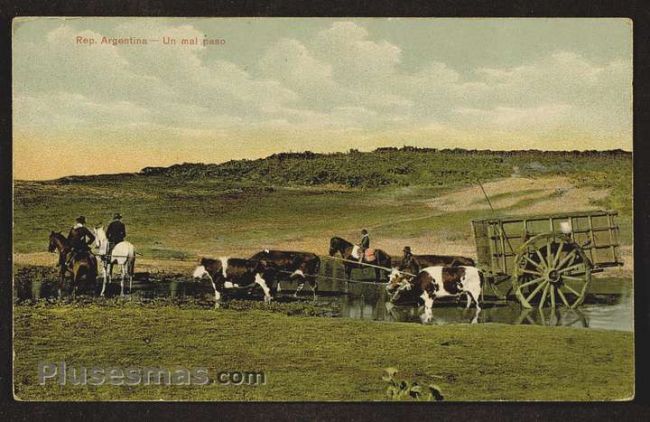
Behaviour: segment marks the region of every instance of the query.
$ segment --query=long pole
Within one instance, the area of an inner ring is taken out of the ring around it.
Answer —
[[[509,239],[504,232],[502,223],[500,223],[497,226],[499,229],[501,240],[502,241],[505,239],[512,253],[514,254],[514,250]],[[494,216],[496,216],[496,212],[493,207],[489,198],[482,184],[481,183],[480,179],[476,178],[477,182],[479,185]],[[503,246],[503,254],[504,254],[503,258],[505,261],[505,249]],[[505,269],[505,262],[504,264],[504,271]]]
[[[491,209],[494,214],[495,212],[495,211],[487,194],[483,186],[478,178],[477,177],[477,181],[487,201],[489,206]]]
[[[345,262],[356,264],[362,266],[367,266],[369,267],[381,269],[387,271],[391,271],[394,269],[390,268],[384,267],[366,263],[361,263],[357,261],[345,259],[345,258],[336,257],[328,256],[322,256],[322,257],[340,261]],[[405,274],[411,276],[415,276],[415,275],[407,272],[396,270],[397,271],[403,274]]]

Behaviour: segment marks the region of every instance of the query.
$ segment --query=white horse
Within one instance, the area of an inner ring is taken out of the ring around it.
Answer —
[[[123,241],[117,244],[112,250],[110,256],[107,256],[109,243],[103,226],[94,228],[95,239],[95,243],[99,250],[98,253],[102,258],[103,278],[103,284],[100,296],[104,296],[106,284],[111,282],[113,265],[116,264],[120,266],[121,270],[121,280],[120,284],[121,290],[120,295],[124,296],[124,283],[125,277],[129,277],[129,292],[131,292],[135,261],[135,248],[129,241]]]

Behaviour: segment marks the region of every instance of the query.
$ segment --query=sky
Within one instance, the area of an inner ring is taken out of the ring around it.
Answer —
[[[632,150],[632,22],[627,19],[545,18],[491,19],[367,18],[18,18],[13,23],[13,122],[14,178],[32,180],[51,179],[68,175],[132,172],[147,166],[164,166],[185,162],[219,163],[233,159],[252,159],[287,151],[335,152],[354,148],[365,152],[383,146],[404,146],[506,150],[515,149],[617,149]],[[146,39],[147,45],[101,43],[103,37]],[[198,45],[182,44],[182,40],[198,40]]]

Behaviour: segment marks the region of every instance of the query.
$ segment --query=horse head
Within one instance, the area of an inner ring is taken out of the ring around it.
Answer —
[[[52,230],[49,236],[49,239],[48,252],[54,252],[56,248],[56,242],[55,237],[56,233],[53,231]]]
[[[338,251],[343,257],[346,247],[351,247],[352,244],[339,237],[332,237],[330,241],[329,256],[334,256]]]
[[[109,244],[104,227],[100,222],[99,225],[93,228],[93,232],[95,236],[95,242],[94,240],[95,245],[98,249],[99,255],[108,255]]]
[[[50,231],[49,240],[48,251],[53,252],[58,249],[63,250],[67,245],[67,239],[59,232]]]
[[[100,222],[100,225],[93,228],[93,232],[95,236],[95,246],[99,248],[103,245],[107,243],[107,240],[106,233],[103,226]]]

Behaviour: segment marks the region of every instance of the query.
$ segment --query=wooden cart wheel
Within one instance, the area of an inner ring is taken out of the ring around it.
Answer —
[[[567,236],[549,233],[535,236],[521,246],[515,258],[512,279],[514,293],[524,308],[531,308],[533,303],[537,303],[539,308],[543,308],[547,302],[553,307],[561,303],[566,307],[575,308],[583,302],[590,282],[592,265],[582,249]]]

